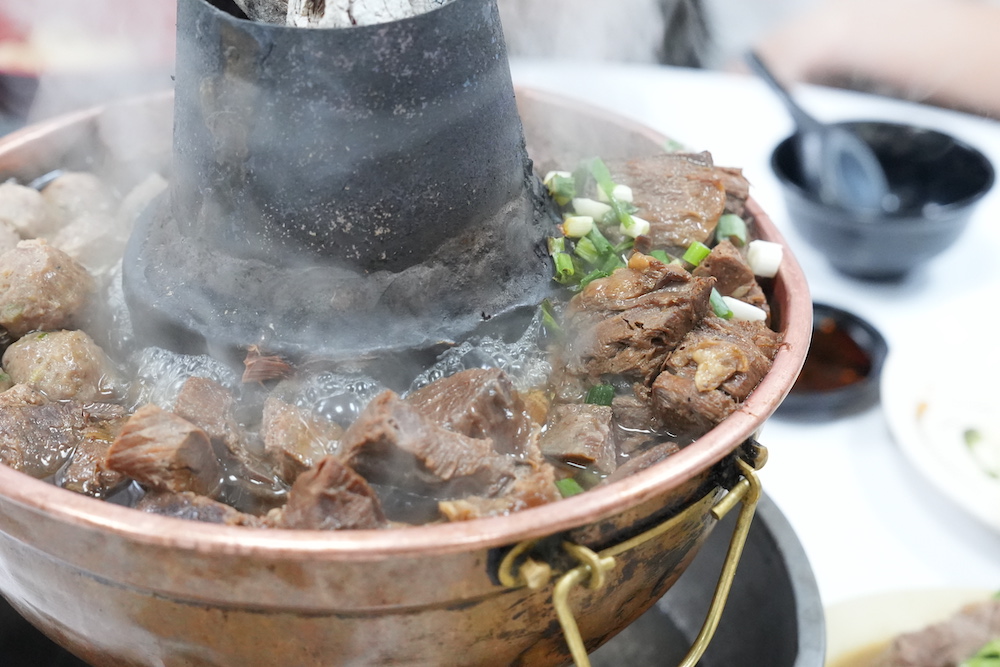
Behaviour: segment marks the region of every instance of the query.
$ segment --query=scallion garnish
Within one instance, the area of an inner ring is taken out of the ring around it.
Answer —
[[[562,328],[555,316],[552,304],[550,300],[544,299],[541,304],[542,324],[545,329],[551,334],[558,335],[562,333]]]
[[[716,288],[713,287],[710,294],[710,305],[715,315],[723,319],[731,319],[733,316],[733,312]]]
[[[734,245],[741,247],[747,243],[747,226],[744,220],[737,215],[729,213],[721,216],[717,224],[716,231],[716,240],[720,242],[727,239],[731,241]]]
[[[562,283],[566,283],[571,282],[576,270],[572,256],[564,252],[557,252],[552,255],[555,266],[555,280]]]
[[[570,478],[564,478],[556,481],[555,484],[561,495],[565,498],[583,493],[584,491],[583,487],[573,478],[569,477]]]
[[[574,253],[583,260],[589,264],[596,265],[601,259],[601,255],[591,239],[587,237],[583,237],[578,240],[574,249]]]
[[[576,195],[576,189],[575,180],[572,174],[565,172],[549,172],[543,182],[552,197],[560,206],[564,206],[572,200]]]
[[[664,263],[670,263],[674,259],[663,250],[661,249],[653,249],[648,254],[653,257]]]
[[[607,384],[599,384],[591,387],[588,391],[585,399],[585,403],[590,404],[606,406],[611,406],[615,395],[615,389],[613,385]]]
[[[604,193],[618,221],[625,232],[632,230],[635,224],[626,206],[613,195],[616,186],[611,177],[610,172],[604,162],[599,158],[593,158],[590,162],[590,171],[596,181],[598,186]]]
[[[696,241],[690,244],[682,256],[682,259],[689,264],[697,266],[710,254],[711,249],[703,243]]]

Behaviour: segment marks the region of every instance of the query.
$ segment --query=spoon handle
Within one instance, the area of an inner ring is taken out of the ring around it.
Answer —
[[[744,58],[752,71],[767,83],[780,97],[792,115],[796,125],[803,129],[812,129],[818,126],[819,122],[803,109],[799,105],[784,86],[780,83],[754,50],[749,50]]]

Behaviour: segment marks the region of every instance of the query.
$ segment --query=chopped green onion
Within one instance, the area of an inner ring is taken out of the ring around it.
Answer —
[[[593,199],[577,197],[572,200],[572,208],[577,215],[588,216],[592,217],[594,221],[604,222],[607,217],[612,213],[612,206]]]
[[[732,313],[732,319],[738,321],[766,321],[767,317],[767,313],[763,309],[730,296],[723,296],[722,299],[728,307]]]
[[[970,428],[963,431],[963,437],[966,445],[971,447],[979,443],[983,438],[982,433],[978,429]]]
[[[543,181],[553,199],[561,206],[564,206],[570,202],[576,194],[576,188],[574,176],[567,172],[549,172]]]
[[[556,319],[552,304],[550,300],[544,299],[541,304],[542,323],[544,328],[550,333],[557,335],[562,333],[562,328]]]
[[[601,256],[593,242],[589,237],[583,237],[577,242],[574,250],[575,254],[589,264],[596,264],[601,260]]]
[[[570,478],[564,478],[556,481],[555,484],[561,495],[565,498],[583,493],[584,491],[583,487],[573,478],[569,477]]]
[[[655,249],[647,253],[651,256],[662,262],[669,263],[674,259],[663,250],[661,249]]]
[[[591,387],[588,391],[585,399],[585,403],[590,404],[606,406],[611,406],[615,393],[615,389],[613,385],[607,384],[599,384]]]
[[[716,240],[720,242],[727,239],[731,241],[735,246],[742,247],[747,243],[747,226],[744,220],[737,215],[731,213],[722,215],[719,220],[716,229]]]
[[[688,246],[681,258],[686,262],[697,267],[710,253],[711,249],[703,243],[696,241]]]
[[[596,226],[586,237],[592,241],[596,249],[602,256],[615,253],[615,246],[612,245]]]
[[[713,287],[710,294],[710,305],[715,315],[723,319],[731,319],[733,316],[733,312],[719,291]]]
[[[612,179],[609,171],[603,161],[599,158],[593,158],[590,162],[590,171],[597,182],[599,189],[603,191],[608,199],[608,203],[611,207],[623,230],[630,230],[634,227],[635,223],[626,207],[614,196],[615,184]],[[630,234],[633,238],[639,234],[634,235]]]
[[[634,198],[632,189],[628,186],[623,184],[615,184],[612,190],[611,195],[614,199],[622,203],[632,203]],[[605,191],[601,187],[598,190],[598,201],[608,203],[610,199]]]
[[[554,260],[556,273],[555,278],[558,282],[564,283],[569,282],[575,273],[575,266],[572,259],[572,256],[564,252],[557,252],[552,255]]]
[[[548,237],[547,242],[548,251],[550,255],[554,255],[560,252],[565,252],[565,237]]]
[[[600,268],[609,274],[615,270],[626,266],[626,262],[619,256],[615,254],[607,256],[603,264]]]
[[[780,266],[783,254],[783,248],[780,244],[759,239],[750,242],[747,246],[747,261],[755,275],[761,277],[774,277]]]
[[[594,227],[594,218],[586,215],[577,215],[573,216],[566,216],[561,227],[563,233],[566,237],[575,238],[585,237]]]
[[[962,662],[959,667],[1000,667],[1000,639],[994,639],[981,648],[975,655]]]
[[[648,234],[651,227],[649,222],[636,216],[629,216],[633,224],[629,228],[623,223],[620,227],[620,233],[624,236],[635,238]]]
[[[579,284],[581,289],[595,280],[610,276],[611,272],[612,271],[600,269],[595,269],[582,278]]]

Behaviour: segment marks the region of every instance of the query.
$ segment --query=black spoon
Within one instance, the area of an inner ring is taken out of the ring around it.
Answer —
[[[747,63],[779,96],[792,116],[797,128],[797,146],[801,170],[808,189],[814,193],[826,204],[856,211],[881,211],[891,205],[888,184],[883,168],[870,146],[856,134],[843,127],[822,123],[804,110],[769,70],[755,52],[751,51],[746,56]]]

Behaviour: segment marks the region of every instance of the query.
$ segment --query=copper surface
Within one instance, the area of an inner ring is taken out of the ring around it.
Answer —
[[[756,433],[789,391],[804,361],[811,331],[812,307],[806,281],[794,257],[787,251],[771,292],[776,322],[785,339],[768,374],[736,413],[679,453],[624,480],[563,501],[501,517],[383,531],[267,531],[190,522],[140,512],[72,493],[0,466],[0,590],[20,612],[64,646],[95,665],[561,664],[569,660],[551,604],[551,588],[506,590],[494,577],[503,546],[565,532],[597,549],[702,498],[731,467],[733,450]],[[714,524],[706,507],[695,521],[621,557],[607,587],[578,597],[579,626],[590,647],[595,647],[649,607],[681,574]],[[613,157],[661,151],[668,138],[609,113],[534,90],[517,90],[529,148],[536,162],[592,154]],[[169,94],[131,102],[127,113],[106,107],[73,114],[22,130],[0,140],[0,174],[28,179],[62,165],[67,155],[95,150],[95,137],[110,114],[132,119],[137,137],[169,143]],[[747,206],[763,239],[784,242],[769,218],[751,198]],[[580,131],[559,134],[570,118]]]

